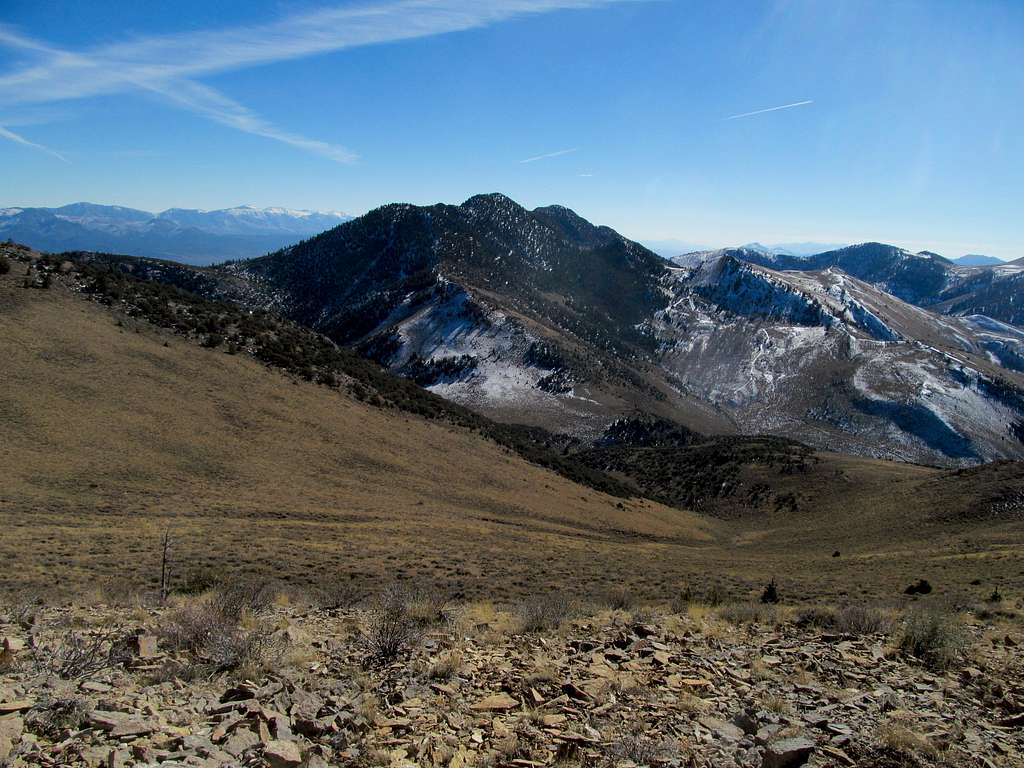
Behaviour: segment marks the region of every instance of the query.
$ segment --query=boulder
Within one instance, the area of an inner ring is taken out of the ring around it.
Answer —
[[[816,747],[815,742],[806,738],[796,737],[776,741],[769,744],[765,749],[762,761],[762,768],[794,768],[805,765]]]
[[[263,755],[270,768],[295,768],[300,765],[302,761],[301,752],[297,744],[293,741],[277,740],[272,740],[265,745]]]

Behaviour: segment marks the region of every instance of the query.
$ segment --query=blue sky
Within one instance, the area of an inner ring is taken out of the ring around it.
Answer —
[[[459,202],[476,192],[501,191],[528,206],[559,203],[637,239],[674,239],[710,245],[807,240],[838,242],[880,240],[952,256],[975,251],[1013,259],[1024,255],[1024,2],[738,0],[729,4],[652,0],[369,0],[365,2],[66,2],[4,0],[0,23],[0,205],[56,205],[82,200],[158,210],[172,206],[214,208],[242,204],[363,212],[385,202]],[[789,108],[729,117],[802,102]]]

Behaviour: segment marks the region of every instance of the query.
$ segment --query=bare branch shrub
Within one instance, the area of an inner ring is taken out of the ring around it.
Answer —
[[[368,608],[363,612],[361,638],[371,658],[379,660],[391,660],[404,650],[417,644],[422,637],[422,624],[410,610],[411,601],[408,588],[396,584],[386,588],[373,600]]]
[[[28,731],[56,742],[61,741],[71,732],[76,731],[83,725],[90,708],[89,702],[83,698],[71,697],[44,700],[36,703],[27,713],[24,720],[25,726]]]
[[[574,614],[576,609],[575,602],[566,594],[558,592],[553,592],[532,597],[525,600],[518,605],[516,610],[520,623],[521,631],[529,633],[547,631],[558,628],[564,620],[568,619]]]
[[[86,636],[70,630],[62,636],[50,650],[43,663],[45,667],[62,679],[77,680],[89,677],[103,671],[125,664],[131,658],[127,638],[119,638],[113,633],[103,633],[93,636]]]

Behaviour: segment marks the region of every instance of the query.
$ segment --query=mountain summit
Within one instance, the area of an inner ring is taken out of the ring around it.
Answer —
[[[580,437],[595,437],[612,418],[640,411],[675,419],[698,432],[776,433],[835,450],[955,465],[1024,454],[1024,334],[980,312],[961,317],[940,316],[915,307],[944,289],[954,264],[938,255],[912,253],[879,242],[853,246],[807,258],[742,249],[707,252],[673,264],[607,227],[594,225],[562,205],[528,210],[502,194],[476,195],[460,205],[389,205],[269,256],[228,265],[214,272],[222,293],[285,314],[438,393],[499,419],[543,425]]]

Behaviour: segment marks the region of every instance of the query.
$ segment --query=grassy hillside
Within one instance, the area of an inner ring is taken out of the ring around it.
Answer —
[[[940,593],[976,600],[996,583],[1011,594],[1023,584],[1020,465],[1008,464],[958,473],[816,453],[811,471],[782,474],[768,464],[748,463],[741,467],[743,483],[779,484],[775,495],[793,492],[799,504],[766,506],[759,515],[706,517],[650,501],[606,495],[537,466],[468,427],[363,403],[342,386],[331,388],[269,368],[247,355],[231,355],[94,302],[54,279],[50,288],[25,288],[24,263],[0,278],[0,355],[4,362],[0,394],[0,558],[6,565],[0,586],[80,591],[112,581],[153,582],[158,574],[160,535],[171,530],[176,578],[205,567],[265,574],[296,583],[346,578],[361,582],[420,576],[455,592],[500,598],[562,586],[592,594],[625,582],[641,593],[667,595],[684,587],[720,583],[733,592],[755,592],[774,575],[786,598],[866,594],[896,597],[910,581],[927,577]]]

